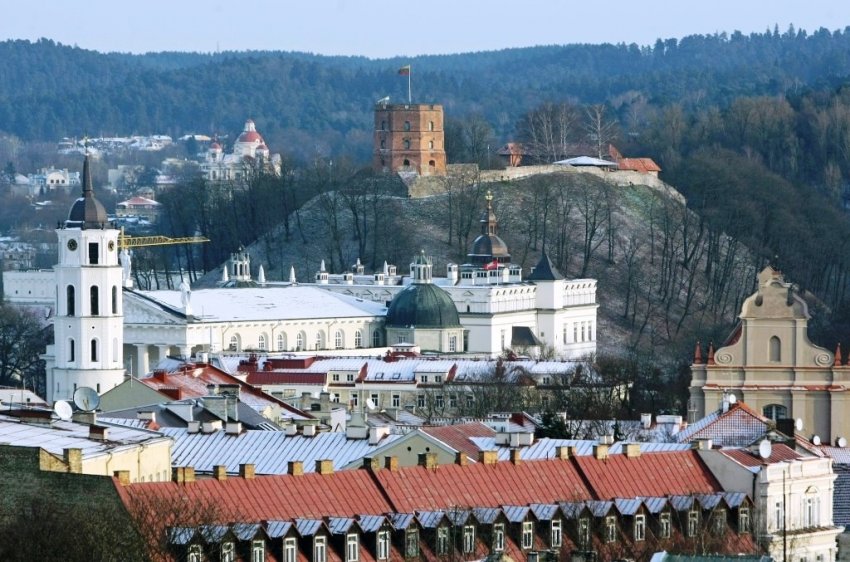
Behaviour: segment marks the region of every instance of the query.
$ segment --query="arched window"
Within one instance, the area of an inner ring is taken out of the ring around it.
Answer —
[[[385,147],[386,149],[386,142],[383,138],[380,142],[380,148],[384,149]]]
[[[386,130],[386,122],[387,121],[383,120],[381,122],[381,130]]]
[[[379,330],[375,330],[372,335],[372,347],[380,347],[381,341],[380,333]]]
[[[117,286],[113,286],[111,291],[112,315],[118,315],[118,290]]]
[[[260,334],[258,338],[258,349],[262,351],[266,351],[267,345],[266,337],[264,334]]]
[[[411,129],[411,124],[409,121],[405,121],[403,127],[404,131],[410,131]]]
[[[433,170],[436,168],[436,164],[435,160],[430,160],[429,163],[429,167],[432,171]]]
[[[769,404],[763,408],[763,415],[775,421],[780,419],[784,419],[788,417],[787,411],[787,407],[779,404]]]
[[[239,351],[239,337],[236,335],[232,335],[229,342],[229,350],[232,351]]]
[[[71,362],[75,361],[75,341],[73,338],[69,338],[68,342],[69,346],[68,351],[68,361]]]
[[[343,341],[343,334],[341,330],[337,330],[335,333],[334,338],[334,344],[336,349],[342,349],[344,344]]]
[[[780,339],[776,336],[772,336],[769,341],[769,360],[772,362],[777,362],[781,361],[781,343]]]
[[[410,166],[410,161],[408,159],[404,159],[403,164],[403,166],[407,167]]]
[[[433,149],[434,147],[434,141],[432,140],[430,141],[429,142],[429,149]]]
[[[315,349],[323,349],[324,347],[324,342],[323,333],[321,330],[317,332],[315,340]]]
[[[303,332],[299,332],[296,337],[296,351],[300,351],[304,350],[304,334]]]
[[[403,144],[404,149],[410,149],[411,147],[411,143],[409,139],[404,139]]]
[[[354,340],[355,348],[362,348],[362,333],[359,329],[355,334]]]
[[[75,316],[75,289],[73,285],[68,285],[66,289],[66,312],[68,316]]]
[[[99,308],[98,287],[94,284],[90,289],[90,313],[93,317],[99,315]]]
[[[277,335],[277,348],[276,346],[277,351],[285,351],[286,343],[285,336],[282,332]]]
[[[91,340],[90,345],[90,356],[92,362],[98,362],[98,342],[96,338]]]

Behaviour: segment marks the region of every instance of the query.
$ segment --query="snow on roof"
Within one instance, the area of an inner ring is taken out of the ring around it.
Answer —
[[[240,288],[226,289],[222,288],[193,290],[191,294],[191,305],[196,321],[203,322],[282,320],[294,320],[328,318],[344,318],[384,316],[387,310],[385,306],[369,301],[334,293],[317,288],[304,286],[290,286],[286,287]],[[142,295],[175,310],[182,310],[181,291],[136,291]]]
[[[618,163],[587,156],[580,156],[578,157],[557,161],[553,164],[558,165],[585,166],[610,167],[618,167]]]

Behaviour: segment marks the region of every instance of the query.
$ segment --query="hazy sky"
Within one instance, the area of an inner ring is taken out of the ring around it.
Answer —
[[[423,3],[364,0],[34,0],[6,0],[0,11],[0,40],[49,38],[63,43],[101,51],[141,52],[170,50],[197,51],[268,49],[304,51],[325,54],[363,55],[376,58],[408,55],[454,53],[548,44],[621,42],[651,44],[657,39],[726,31],[761,32],[777,23],[783,32],[790,24],[811,32],[821,27],[834,30],[850,25],[850,0],[664,0],[581,2],[574,0],[429,0]]]

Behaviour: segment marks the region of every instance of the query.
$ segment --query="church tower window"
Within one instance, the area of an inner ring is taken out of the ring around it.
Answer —
[[[99,244],[95,242],[91,242],[88,244],[89,254],[89,265],[97,265],[99,262]]]
[[[91,340],[90,345],[90,356],[92,362],[98,362],[98,341],[96,338]]]
[[[335,333],[334,342],[335,348],[338,349],[342,349],[344,345],[343,342],[343,336],[342,331],[338,330]]]
[[[90,289],[90,314],[93,316],[99,316],[99,291],[97,286],[93,285]]]
[[[777,362],[781,361],[781,343],[780,339],[776,336],[772,336],[769,341],[769,360],[772,362]]]
[[[75,342],[73,338],[69,338],[68,342],[69,344],[69,348],[68,361],[71,362],[75,361]]]
[[[75,316],[75,289],[73,285],[68,285],[66,289],[66,312],[67,316]]]
[[[117,286],[113,286],[111,294],[112,310],[112,314],[114,315],[118,314],[118,293]]]

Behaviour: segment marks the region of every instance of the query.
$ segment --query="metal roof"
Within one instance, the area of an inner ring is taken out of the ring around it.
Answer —
[[[357,521],[358,525],[363,532],[368,533],[374,532],[381,528],[387,520],[385,516],[381,515],[359,515]]]
[[[414,518],[414,514],[410,513],[393,513],[388,516],[391,525],[396,529],[401,530],[405,529],[413,522]]]
[[[423,528],[433,528],[437,526],[443,518],[445,514],[442,510],[436,511],[418,511],[416,514],[416,518]]]
[[[230,531],[230,527],[226,525],[209,524],[211,525],[202,525],[198,528],[201,535],[207,543],[219,543]]]
[[[612,501],[592,500],[586,501],[586,505],[594,517],[602,517],[608,514],[615,503]]]
[[[478,522],[482,524],[492,524],[498,517],[501,512],[501,510],[497,508],[479,508],[477,507],[472,510],[473,514]]]
[[[513,523],[517,523],[521,522],[525,520],[529,511],[529,506],[502,506],[502,509],[506,517],[509,521]]]
[[[234,533],[237,538],[242,541],[247,541],[253,539],[261,529],[260,523],[236,523],[232,525],[232,527]]]
[[[169,544],[178,545],[185,545],[190,543],[194,539],[196,530],[194,527],[173,527],[168,529],[168,540]]]
[[[269,520],[266,524],[266,532],[270,538],[279,538],[284,536],[288,533],[292,526],[291,521]]]
[[[586,502],[582,501],[577,502],[561,502],[559,506],[564,516],[568,519],[573,519],[577,518],[580,514],[587,506]]]
[[[701,494],[696,497],[702,508],[707,510],[714,509],[720,503],[723,498],[722,494]]]
[[[446,515],[449,520],[453,525],[457,526],[464,525],[469,518],[471,514],[470,510],[466,509],[451,509],[446,511]]]
[[[694,504],[695,498],[691,495],[672,495],[669,499],[671,505],[675,510],[679,511],[683,511],[690,510]]]
[[[655,514],[659,513],[667,507],[668,503],[668,498],[664,497],[646,497],[648,498],[643,498],[643,502],[650,514]]]
[[[630,499],[626,499],[616,498],[614,503],[618,511],[623,515],[630,516],[635,514],[643,504],[642,500],[638,498]]]
[[[300,536],[304,537],[309,536],[313,536],[321,528],[323,523],[322,520],[316,519],[295,519],[295,525],[296,529]]]
[[[555,504],[533,504],[529,507],[531,511],[538,520],[549,520],[553,519],[559,507]]]
[[[332,534],[346,534],[355,522],[353,518],[335,517],[330,517],[328,520],[328,528]]]
[[[240,464],[253,463],[257,474],[287,474],[289,461],[303,461],[304,472],[314,472],[316,460],[331,459],[338,469],[372,454],[378,448],[394,441],[402,436],[388,434],[377,445],[370,445],[367,439],[348,439],[343,432],[321,432],[310,438],[300,435],[287,435],[283,432],[251,430],[235,435],[230,435],[221,430],[210,433],[190,433],[184,428],[163,428],[161,432],[173,439],[172,466],[193,466],[197,472],[211,473],[215,465],[224,465],[228,473],[238,474]]]

